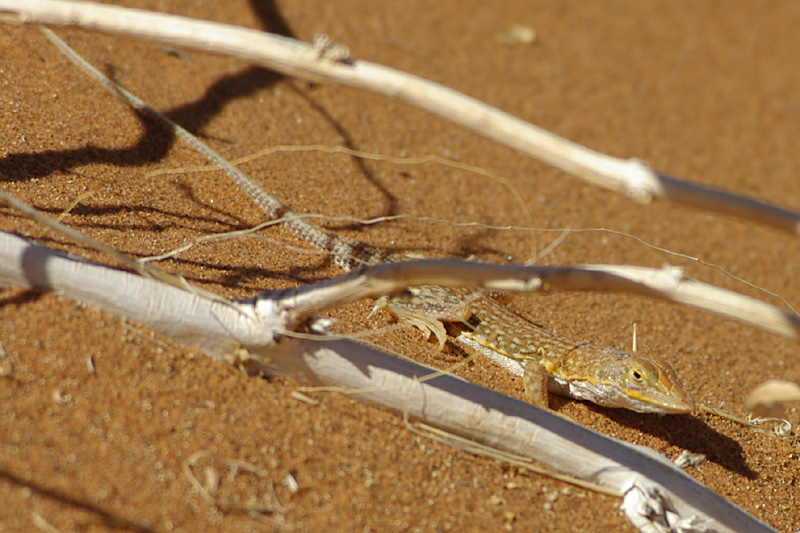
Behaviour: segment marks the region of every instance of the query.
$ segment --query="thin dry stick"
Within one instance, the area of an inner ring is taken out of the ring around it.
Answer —
[[[538,253],[532,264],[536,264],[539,260],[561,244],[572,233],[601,232],[628,238],[659,253],[694,262],[717,270],[730,279],[777,299],[797,316],[800,317],[800,312],[781,295],[738,276],[720,265],[689,255],[655,245],[633,234],[607,228],[533,228],[509,225],[497,225],[478,222],[456,222],[435,217],[403,214],[376,217],[367,219],[350,216],[337,216],[308,213],[304,214],[289,212],[282,218],[262,223],[250,228],[208,235],[196,238],[170,251],[154,256],[140,258],[139,261],[157,261],[176,256],[203,242],[221,240],[252,235],[264,228],[296,219],[317,219],[332,222],[340,222],[355,223],[367,226],[389,221],[410,219],[411,220],[436,223],[456,227],[478,227],[486,229],[506,231],[510,230],[526,232],[560,233],[556,238]],[[327,252],[318,252],[282,244],[285,248],[298,253],[314,254]],[[188,171],[188,168],[174,170]]]
[[[418,428],[405,417],[406,424],[409,430],[416,434],[453,447],[464,450],[476,455],[492,458],[518,468],[526,470],[586,489],[613,497],[622,497],[620,491],[608,488],[598,484],[589,482],[570,476],[561,474],[551,469],[538,466],[532,463],[528,458],[481,444],[423,423],[417,423]]]
[[[382,154],[371,153],[340,146],[314,145],[282,145],[272,146],[230,161],[227,166],[219,165],[214,165],[168,169],[160,169],[147,173],[145,177],[193,172],[204,172],[216,170],[224,170],[276,153],[311,152],[319,152],[329,154],[343,154],[362,159],[388,162],[400,165],[418,165],[431,162],[483,176],[499,183],[508,189],[518,206],[527,224],[526,230],[530,237],[530,263],[535,265],[537,256],[532,216],[516,186],[508,179],[488,170],[477,166],[455,161],[432,154],[419,157],[398,157]]]
[[[678,180],[654,171],[637,159],[624,160],[593,151],[444,86],[386,67],[354,59],[340,53],[341,49],[327,43],[314,46],[292,39],[255,30],[171,15],[82,2],[59,0],[0,0],[0,16],[5,22],[23,24],[44,24],[81,28],[154,41],[163,44],[232,56],[268,67],[282,73],[310,80],[335,82],[397,98],[464,126],[481,135],[544,161],[566,172],[644,203],[654,200],[666,200],[762,223],[800,236],[800,214],[789,210],[698,184]]]

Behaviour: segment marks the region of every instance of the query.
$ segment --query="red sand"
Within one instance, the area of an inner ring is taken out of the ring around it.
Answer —
[[[194,470],[202,482],[212,463],[222,476],[221,497],[235,504],[274,494],[283,508],[267,517],[300,530],[419,530],[620,531],[632,529],[611,498],[510,468],[418,437],[397,417],[336,394],[314,393],[314,406],[292,397],[297,382],[249,378],[133,325],[52,294],[2,290],[0,460],[0,522],[7,531],[30,531],[41,519],[61,531],[261,530],[265,525],[241,511],[216,509],[199,497],[182,470],[189,456],[205,449],[224,459],[248,461],[269,472],[266,478],[246,473],[228,482],[224,465],[204,458]],[[350,46],[354,56],[392,66],[441,82],[581,143],[617,156],[641,158],[665,173],[708,183],[800,210],[800,158],[797,153],[800,7],[794,2],[761,1],[719,2],[505,2],[502,9],[477,1],[375,3],[357,0],[268,3],[127,0],[119,3],[282,32],[307,41],[320,32]],[[92,64],[231,158],[279,144],[346,144],[360,150],[396,155],[435,154],[486,168],[514,182],[539,228],[611,228],[716,265],[797,303],[798,239],[749,224],[669,205],[638,206],[400,103],[346,89],[290,80],[233,60],[190,53],[183,56],[157,46],[73,31],[57,32]],[[205,163],[201,157],[134,113],[60,55],[35,28],[0,27],[1,174],[7,190],[54,216],[88,193],[63,221],[133,256],[162,253],[195,236],[253,226],[264,219],[257,209],[219,172],[145,178],[148,170]],[[629,346],[632,322],[638,325],[640,349],[668,357],[698,401],[742,414],[746,391],[772,377],[800,381],[795,344],[734,323],[671,305],[633,297],[573,294],[547,297],[514,297],[513,308],[557,332],[621,348]],[[521,224],[523,217],[508,189],[485,178],[432,164],[405,166],[320,154],[283,154],[248,164],[244,170],[300,212],[368,218],[399,213],[489,224]],[[676,456],[683,448],[709,458],[690,475],[782,531],[800,529],[796,482],[800,474],[795,440],[760,434],[705,415],[657,417],[597,408],[559,399],[554,407],[587,427]],[[303,245],[282,229],[261,232],[265,238],[201,245],[163,266],[229,298],[336,275],[327,260],[286,247]],[[430,255],[524,261],[529,243],[519,232],[455,227],[423,220],[407,220],[360,228],[333,221],[328,227],[376,244]],[[596,262],[683,266],[691,277],[769,299],[714,269],[661,253],[614,233],[572,233],[543,264]],[[443,369],[464,357],[450,345],[441,354],[412,329],[380,337],[384,346]],[[108,264],[107,260],[5,208],[1,228]],[[517,396],[522,383],[477,360],[458,371],[468,380]],[[393,323],[385,314],[367,320],[370,301],[336,312],[344,329],[359,331]],[[536,44],[502,45],[495,36],[514,24],[530,25],[538,32]],[[540,248],[558,234],[539,233]],[[283,482],[291,475],[299,486],[295,493]]]

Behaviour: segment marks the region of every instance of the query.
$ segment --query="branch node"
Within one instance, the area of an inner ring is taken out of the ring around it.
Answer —
[[[335,43],[330,37],[324,34],[315,34],[312,45],[317,53],[319,59],[338,63],[351,64],[353,60],[348,45]]]

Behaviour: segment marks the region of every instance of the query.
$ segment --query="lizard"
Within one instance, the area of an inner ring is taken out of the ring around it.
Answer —
[[[522,377],[528,400],[539,407],[549,408],[549,393],[589,401],[604,407],[622,408],[645,413],[680,414],[694,412],[695,405],[691,395],[686,392],[676,372],[670,363],[657,356],[640,356],[589,343],[570,340],[535,324],[496,301],[488,294],[455,288],[421,287],[412,290],[411,298],[390,298],[379,301],[376,307],[386,307],[395,315],[410,322],[424,332],[433,333],[439,340],[441,348],[446,333],[441,322],[459,323],[464,327],[454,340],[484,355],[514,374]]]

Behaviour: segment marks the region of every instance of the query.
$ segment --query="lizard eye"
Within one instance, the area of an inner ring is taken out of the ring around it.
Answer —
[[[646,361],[632,361],[627,370],[628,377],[631,381],[639,386],[644,386],[657,380],[658,371],[653,365]]]
[[[640,383],[644,382],[644,374],[642,370],[638,368],[632,368],[628,371],[630,376],[635,382]]]

